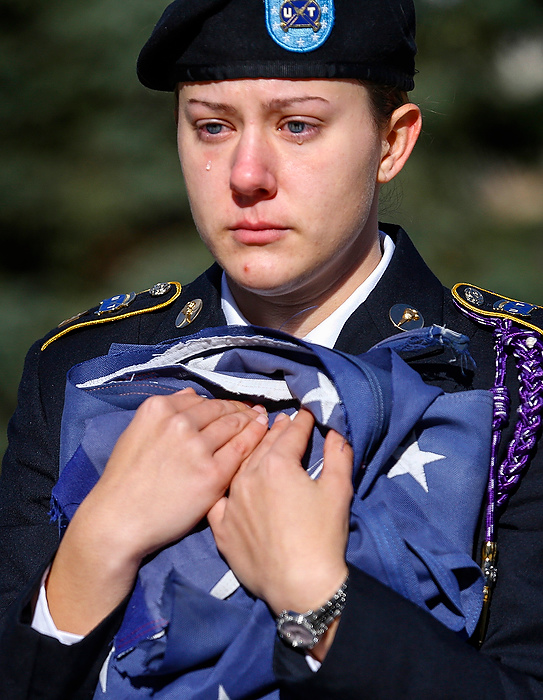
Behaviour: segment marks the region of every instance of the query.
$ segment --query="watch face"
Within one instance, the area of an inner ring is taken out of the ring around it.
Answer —
[[[313,633],[305,626],[293,620],[285,620],[281,626],[280,634],[291,647],[304,649],[311,648],[315,643],[315,638]]]

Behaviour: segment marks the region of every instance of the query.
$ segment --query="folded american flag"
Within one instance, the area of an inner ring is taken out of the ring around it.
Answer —
[[[492,399],[489,391],[472,391],[450,394],[428,385],[385,343],[357,357],[305,342],[268,329],[225,327],[153,346],[112,345],[109,354],[75,366],[68,374],[61,440],[61,476],[53,492],[53,513],[63,528],[100,476],[116,441],[144,399],[153,394],[169,394],[191,385],[200,395],[255,401],[266,406],[272,420],[278,412],[294,413],[302,404],[313,413],[317,422],[304,465],[312,478],[319,478],[325,434],[331,427],[346,437],[354,449],[354,496],[347,559],[429,612],[449,628],[466,637],[473,633],[482,605],[482,576],[471,556],[473,537],[487,481],[491,439]],[[164,550],[143,566],[94,698],[222,699],[279,698],[271,668],[276,624],[265,604],[244,590],[217,551],[210,529],[203,526]],[[393,348],[411,340],[419,347],[442,341],[443,333],[425,330],[390,341]]]

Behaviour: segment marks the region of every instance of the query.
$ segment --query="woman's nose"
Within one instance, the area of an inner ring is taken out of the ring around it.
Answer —
[[[249,205],[259,200],[272,198],[277,193],[277,185],[274,155],[270,146],[259,132],[252,130],[242,134],[234,153],[230,176],[230,185],[234,195],[241,205]]]

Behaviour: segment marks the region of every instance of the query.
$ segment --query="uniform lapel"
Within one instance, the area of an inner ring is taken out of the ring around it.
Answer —
[[[416,309],[423,315],[426,325],[443,323],[444,290],[441,284],[425,263],[407,235],[400,227],[382,224],[380,228],[393,238],[396,248],[391,261],[381,280],[365,302],[353,313],[341,332],[336,345],[337,349],[356,355],[364,352],[381,340],[400,332],[389,319],[390,308],[395,304],[404,303]],[[183,288],[181,296],[161,318],[158,327],[151,318],[142,320],[150,324],[142,332],[141,343],[153,343],[193,334],[205,328],[225,325],[225,320],[220,303],[221,268],[215,264],[193,282]],[[203,303],[202,311],[193,323],[180,330],[175,325],[176,318],[185,305],[195,299],[201,299]]]
[[[382,224],[381,228],[394,240],[396,247],[391,261],[383,276],[368,298],[351,316],[345,325],[336,343],[336,348],[354,354],[358,354],[367,350],[378,342],[401,331],[394,326],[388,314],[392,306],[403,303],[412,307],[422,314],[426,326],[434,324],[443,325],[444,288],[425,263],[407,235],[400,227]]]

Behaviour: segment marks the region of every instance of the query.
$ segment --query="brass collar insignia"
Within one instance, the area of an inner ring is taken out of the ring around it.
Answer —
[[[200,313],[203,307],[203,301],[200,299],[194,299],[185,305],[177,317],[175,324],[177,328],[181,329],[192,323]]]

